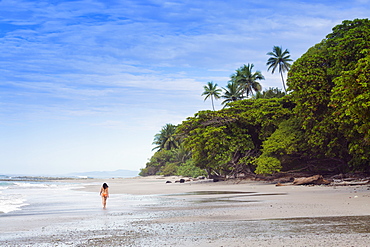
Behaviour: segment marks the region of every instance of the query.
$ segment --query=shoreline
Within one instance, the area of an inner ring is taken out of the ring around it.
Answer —
[[[167,179],[175,181],[177,177],[163,178],[153,177],[147,178],[137,177],[133,178],[75,180],[71,182],[81,187],[70,192],[83,196],[75,198],[94,200],[96,209],[87,214],[82,208],[80,216],[77,209],[71,209],[71,213],[56,214],[58,220],[50,218],[47,223],[44,216],[15,216],[21,225],[23,219],[38,222],[38,226],[26,231],[14,230],[0,239],[0,245],[5,246],[41,245],[100,246],[233,246],[370,246],[370,185],[352,186],[276,186],[267,182],[244,181],[200,182],[166,183]],[[108,183],[111,195],[108,199],[107,210],[101,210],[100,205],[99,190],[103,182]],[[4,218],[12,222],[12,217]],[[61,183],[69,183],[64,179]]]

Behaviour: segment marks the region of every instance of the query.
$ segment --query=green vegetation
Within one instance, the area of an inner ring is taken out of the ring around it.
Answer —
[[[157,146],[152,150],[158,149],[158,151],[160,151],[164,149],[169,150],[173,148],[177,148],[179,145],[179,141],[174,134],[175,134],[176,128],[178,126],[176,126],[172,124],[167,124],[161,129],[160,133],[156,134],[154,138],[154,140],[152,144]]]
[[[266,99],[277,98],[281,98],[285,96],[286,94],[279,89],[277,88],[269,88],[269,89],[262,92],[257,92],[255,96],[256,99],[262,98]]]
[[[288,50],[283,51],[281,47],[274,46],[267,63],[272,72],[279,69],[285,90],[283,72],[288,71],[287,86],[287,95],[278,89],[270,88],[262,93],[259,81],[264,78],[259,71],[252,72],[253,64],[244,65],[235,71],[221,96],[216,84],[209,84],[208,88],[224,99],[222,104],[228,107],[215,111],[201,111],[188,118],[169,132],[167,124],[155,138],[154,144],[159,148],[139,175],[151,175],[155,174],[197,176],[201,175],[216,176],[236,176],[247,173],[268,174],[282,171],[295,170],[315,172],[329,172],[370,171],[370,21],[366,19],[357,19],[352,21],[346,21],[333,28],[333,32],[319,43],[312,47],[291,65]]]
[[[305,132],[305,138],[309,145],[309,152],[306,158],[313,162],[323,164],[322,159],[330,166],[344,170],[351,169],[369,169],[370,154],[369,149],[369,137],[368,132],[370,111],[369,102],[369,75],[370,21],[366,19],[357,19],[352,21],[345,21],[341,24],[333,28],[333,32],[328,35],[323,41],[311,48],[293,64],[288,74],[288,85],[291,92],[289,96],[296,105],[294,109],[296,116],[302,120],[301,125]]]

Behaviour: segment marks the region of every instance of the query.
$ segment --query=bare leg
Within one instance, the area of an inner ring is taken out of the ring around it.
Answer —
[[[103,209],[107,208],[106,207],[106,203],[107,197],[102,196],[102,199]]]

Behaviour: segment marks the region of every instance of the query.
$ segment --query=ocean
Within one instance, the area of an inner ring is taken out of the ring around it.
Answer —
[[[14,188],[18,187],[17,183],[5,181],[1,181],[0,184],[0,214],[13,212],[14,211],[21,210],[22,207],[27,205],[25,196],[14,190]]]
[[[28,238],[35,238],[42,242],[42,236],[53,236],[63,234],[72,230],[83,231],[99,230],[103,227],[111,227],[110,224],[115,224],[119,221],[123,226],[135,220],[147,217],[145,210],[141,213],[133,213],[140,210],[141,207],[152,204],[154,200],[157,201],[156,197],[150,196],[139,196],[124,194],[111,194],[108,200],[107,209],[103,210],[99,191],[101,184],[95,180],[87,180],[82,183],[72,179],[65,179],[64,181],[52,180],[47,180],[40,177],[27,177],[19,178],[0,176],[0,244],[2,247],[4,243],[12,243],[8,245],[13,247],[13,244]],[[90,185],[99,189],[95,192],[81,190],[85,187]],[[109,219],[114,216],[118,216],[117,220],[111,223]]]
[[[71,200],[65,200],[65,198],[78,196],[78,192],[72,190],[80,188],[82,186],[72,182],[47,181],[38,177],[9,177],[4,175],[0,177],[0,215],[4,216],[3,214],[9,215],[20,214],[25,212],[30,213],[40,213],[44,212],[52,207],[61,209],[63,203],[70,201]]]
[[[77,182],[73,179],[64,178],[63,181],[50,179],[46,179],[42,177],[10,177],[2,175],[0,178],[0,221],[5,222],[9,222],[10,225],[4,226],[0,226],[0,232],[14,225],[15,230],[26,220],[30,217],[36,222],[42,222],[42,219],[53,219],[53,221],[68,220],[74,217],[95,217],[104,213],[115,214],[130,214],[137,209],[147,205],[156,204],[159,200],[156,196],[119,194],[110,194],[107,205],[108,210],[102,210],[101,198],[99,194],[99,189],[95,192],[89,192],[82,189],[86,186],[93,185],[97,188],[100,188],[101,184],[95,180],[86,179],[83,183]],[[37,226],[33,223],[27,222],[30,227]]]

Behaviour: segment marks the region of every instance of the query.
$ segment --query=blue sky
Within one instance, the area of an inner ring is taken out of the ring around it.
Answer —
[[[282,88],[279,75],[267,72],[266,62],[268,58],[266,54],[276,45],[289,49],[292,59],[297,59],[310,47],[319,42],[338,24],[345,20],[370,17],[370,0],[348,1],[282,1],[243,1],[239,0],[221,1],[142,1],[89,0],[73,1],[52,0],[46,1],[0,0],[0,174],[12,173],[33,174],[65,174],[71,172],[124,169],[137,170],[144,167],[151,155],[153,136],[167,123],[177,124],[200,110],[211,109],[211,102],[202,100],[203,86],[211,80],[223,88],[234,71],[244,64],[251,63],[266,77],[261,83],[263,88],[274,87]],[[219,100],[215,107],[221,108]]]

